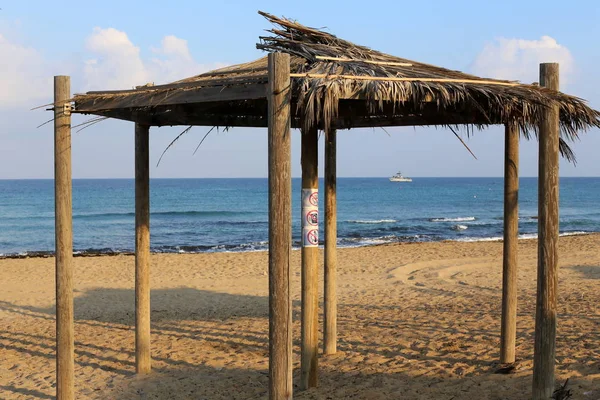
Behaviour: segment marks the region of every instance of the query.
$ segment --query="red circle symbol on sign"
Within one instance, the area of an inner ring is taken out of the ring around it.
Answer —
[[[314,229],[316,230],[312,230],[308,231],[307,236],[306,235],[308,244],[313,245],[318,245],[318,230]]]
[[[312,211],[308,211],[306,215],[306,223],[309,225],[315,226],[318,225],[318,210],[310,210]]]
[[[318,206],[318,192],[314,192],[310,194],[309,199],[310,204],[314,206]]]

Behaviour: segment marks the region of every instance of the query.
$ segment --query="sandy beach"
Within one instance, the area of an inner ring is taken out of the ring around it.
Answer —
[[[296,389],[295,399],[528,399],[531,385],[536,277],[537,244],[535,240],[520,241],[519,286],[519,313],[517,343],[518,369],[511,375],[494,374],[498,364],[500,326],[502,242],[400,244],[339,250],[339,354],[320,358],[320,388],[302,392]],[[143,377],[134,375],[134,258],[130,255],[75,258],[75,323],[76,345],[75,386],[77,399],[260,399],[266,397],[268,365],[267,252],[241,253],[152,255],[152,337],[153,373]],[[54,262],[53,258],[0,259],[0,399],[52,399],[54,394]],[[557,344],[557,381],[569,380],[575,399],[600,399],[600,235],[562,237],[560,241],[559,322]],[[300,252],[293,251],[295,367],[299,367]]]

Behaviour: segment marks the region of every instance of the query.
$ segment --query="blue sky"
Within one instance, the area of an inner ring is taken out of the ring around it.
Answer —
[[[52,100],[52,75],[71,74],[73,93],[93,89],[127,88],[151,81],[161,83],[190,76],[216,67],[253,60],[263,55],[254,46],[269,24],[256,13],[259,9],[326,30],[343,38],[395,55],[489,77],[536,81],[539,62],[561,62],[561,90],[587,99],[593,107],[600,108],[600,53],[595,49],[600,38],[600,4],[596,1],[529,1],[489,2],[476,1],[378,2],[371,7],[365,2],[187,1],[119,1],[54,3],[38,1],[0,2],[0,160],[0,178],[52,178],[53,172],[51,123],[36,130],[36,126],[51,118],[50,112],[28,110]],[[389,176],[399,169],[411,176],[502,176],[503,166],[503,129],[496,127],[477,133],[466,141],[479,159],[475,161],[449,131],[439,128],[400,128],[372,129],[338,132],[338,171],[340,176]],[[266,177],[267,168],[267,138],[265,129],[237,129],[211,134],[194,157],[192,151],[209,128],[197,127],[184,136],[165,156],[159,167],[154,166],[165,147],[183,128],[152,128],[151,139],[151,177]],[[133,177],[133,123],[108,120],[73,135],[73,176],[78,178]],[[561,163],[561,176],[600,176],[600,163],[596,154],[600,146],[599,130],[584,133],[580,142],[573,144],[579,160],[577,167]],[[521,175],[530,177],[537,173],[537,142],[521,142]],[[300,175],[299,132],[293,133],[293,175]],[[86,119],[77,116],[74,124]]]

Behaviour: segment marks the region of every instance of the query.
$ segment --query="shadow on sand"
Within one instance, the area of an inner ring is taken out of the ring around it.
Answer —
[[[75,300],[75,322],[76,390],[81,398],[134,399],[266,399],[268,382],[268,298],[258,296],[236,295],[185,288],[152,290],[152,314],[153,372],[147,376],[135,376],[134,327],[134,290],[98,288],[78,294]],[[457,399],[473,397],[491,399],[518,398],[530,388],[530,364],[525,370],[509,376],[493,374],[497,358],[498,326],[482,327],[478,320],[489,315],[488,310],[472,311],[464,323],[449,328],[448,324],[433,317],[426,308],[409,320],[403,319],[398,307],[379,305],[341,304],[339,310],[339,354],[320,358],[320,385],[318,389],[294,393],[297,399],[391,399],[396,398],[427,399],[432,398]],[[0,312],[24,319],[37,328],[17,331],[8,326],[0,329],[0,351],[10,351],[48,362],[54,360],[54,308],[35,308],[0,302]],[[22,386],[14,382],[0,382],[0,393],[34,399],[51,399],[54,392],[54,369],[43,372],[51,377],[44,391]],[[488,341],[487,351],[469,353],[473,341]],[[295,303],[294,337],[299,338],[298,314],[299,304]],[[532,343],[531,331],[520,335],[519,343]],[[95,375],[97,387],[78,382]],[[299,357],[295,354],[296,383]],[[598,333],[590,342],[599,342]],[[297,339],[293,350],[298,351]],[[585,361],[574,359],[574,363]]]
[[[600,266],[574,266],[569,268],[577,272],[585,279],[600,279]]]

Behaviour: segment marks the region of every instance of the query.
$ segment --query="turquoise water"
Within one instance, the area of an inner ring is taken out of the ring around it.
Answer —
[[[426,241],[455,240],[471,241],[495,239],[502,237],[502,215],[503,183],[501,178],[417,178],[411,183],[391,183],[385,178],[338,178],[338,239],[340,246],[355,246],[404,241]],[[268,179],[153,179],[151,183],[151,248],[157,252],[246,251],[266,249],[268,236]],[[74,249],[81,253],[131,252],[134,247],[134,181],[120,180],[73,180]],[[0,255],[47,253],[54,250],[54,204],[52,180],[0,180]],[[560,232],[567,234],[600,231],[600,178],[562,178],[560,184]],[[534,237],[537,231],[537,179],[523,177],[520,182],[520,234],[525,237]],[[300,179],[293,179],[293,237],[296,247],[300,239]]]

